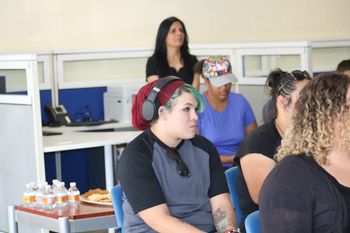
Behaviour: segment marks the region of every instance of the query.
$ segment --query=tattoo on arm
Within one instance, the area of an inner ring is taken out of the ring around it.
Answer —
[[[235,227],[234,222],[234,218],[233,214],[219,208],[214,214],[214,222],[218,233],[223,233],[226,229],[233,228]]]

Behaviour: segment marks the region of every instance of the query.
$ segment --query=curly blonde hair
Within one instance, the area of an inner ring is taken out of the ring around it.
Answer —
[[[280,146],[276,155],[277,161],[289,155],[296,155],[305,154],[312,157],[320,164],[327,164],[327,157],[331,151],[336,146],[348,150],[350,147],[350,118],[349,105],[347,102],[347,94],[350,83],[350,78],[344,75],[333,73],[327,73],[319,76],[310,81],[301,92],[298,100],[295,106],[295,109],[291,123],[283,138]],[[334,125],[339,122],[339,134],[336,136]],[[339,138],[339,142],[335,140],[335,138]]]

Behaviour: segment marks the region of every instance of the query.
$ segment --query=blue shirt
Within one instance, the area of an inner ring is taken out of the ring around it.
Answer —
[[[202,94],[205,105],[204,111],[198,114],[198,129],[201,135],[202,135],[209,139],[215,146],[220,155],[224,155],[231,156],[235,154],[245,136],[245,128],[255,121],[255,116],[251,107],[247,100],[240,94],[230,92],[228,99],[228,103],[226,107],[222,112],[218,112],[211,106],[203,93]]]

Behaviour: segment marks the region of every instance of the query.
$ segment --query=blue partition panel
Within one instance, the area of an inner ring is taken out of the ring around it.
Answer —
[[[41,111],[42,123],[43,125],[47,125],[48,123],[48,118],[45,113],[44,111],[44,107],[47,105],[51,105],[52,103],[51,94],[51,90],[43,90],[41,91],[40,92],[40,99]]]
[[[105,188],[104,176],[104,168],[100,165],[104,163],[103,148],[94,148],[90,149],[86,149],[67,151],[61,152],[62,179],[68,187],[69,182],[77,182],[78,189],[83,193],[95,187]],[[72,121],[93,120],[104,120],[103,98],[103,94],[108,89],[105,87],[99,87],[97,88],[67,89],[63,90],[59,90],[59,103],[64,105]],[[55,158],[54,153],[46,153],[45,158],[46,178],[49,183],[56,178]],[[51,91],[41,91],[40,94],[43,125],[47,124],[48,120],[43,109],[45,105],[52,103],[51,98]]]
[[[103,98],[103,94],[108,89],[105,87],[99,87],[97,88],[70,89],[60,90],[59,93],[59,103],[64,105],[72,121],[76,121],[89,120],[89,118],[93,120],[104,120]]]

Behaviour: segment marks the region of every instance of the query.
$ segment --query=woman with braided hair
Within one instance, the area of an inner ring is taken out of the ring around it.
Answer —
[[[275,165],[273,157],[289,124],[294,111],[294,107],[300,92],[312,77],[305,71],[295,70],[291,72],[284,71],[276,67],[267,77],[266,84],[270,91],[274,116],[269,122],[256,128],[241,144],[235,158],[235,162],[241,171],[237,179],[237,191],[239,194],[239,201],[240,207],[243,213],[243,219],[240,224],[241,231],[245,233],[245,218],[251,213],[259,209],[259,194],[261,186],[264,182],[265,178]]]

